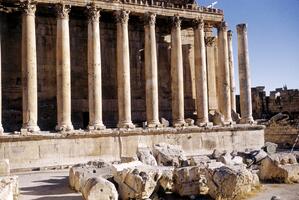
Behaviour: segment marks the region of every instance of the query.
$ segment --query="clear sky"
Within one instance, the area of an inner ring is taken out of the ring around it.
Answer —
[[[237,46],[236,25],[239,23],[248,23],[248,29],[249,51],[252,81],[252,86],[266,86],[266,92],[285,85],[287,85],[289,89],[299,89],[299,0],[219,0],[215,7],[224,10],[225,18],[230,28],[234,33],[234,50],[235,74],[237,75],[238,71],[237,58]],[[206,6],[216,1],[217,0],[197,0],[200,5]],[[236,76],[236,83],[238,89],[239,84]]]

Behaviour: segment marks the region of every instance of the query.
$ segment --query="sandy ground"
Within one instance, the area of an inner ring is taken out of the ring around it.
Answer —
[[[30,172],[26,173],[22,173],[16,174],[19,176],[20,190],[20,200],[82,200],[81,194],[75,192],[68,187],[68,170],[62,170],[60,171]],[[283,184],[268,184],[263,186],[263,189],[258,193],[248,198],[248,200],[270,200],[272,196],[279,196],[283,200],[299,200],[299,184],[293,184],[289,185]],[[177,198],[164,198],[165,200],[169,199],[178,200]],[[197,198],[199,200],[203,198]]]

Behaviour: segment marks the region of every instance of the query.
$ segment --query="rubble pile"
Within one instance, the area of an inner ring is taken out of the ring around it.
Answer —
[[[146,147],[139,147],[135,155],[138,160],[132,159],[125,159],[129,162],[107,163],[103,161],[91,162],[84,164],[75,165],[70,170],[70,187],[82,193],[84,199],[89,200],[120,199],[126,200],[131,199],[139,200],[156,198],[162,191],[164,194],[172,193],[184,197],[194,197],[203,195],[215,199],[231,200],[240,199],[260,187],[260,181],[271,181],[288,183],[299,181],[299,166],[294,155],[290,154],[276,153],[276,148],[275,144],[267,144],[262,149],[243,151],[245,152],[230,152],[214,150],[213,154],[205,155],[187,156],[180,146],[162,143],[154,145],[153,149]]]

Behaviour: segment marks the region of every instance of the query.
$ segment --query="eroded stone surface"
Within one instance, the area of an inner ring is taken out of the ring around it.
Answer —
[[[10,169],[9,160],[7,159],[4,159],[0,160],[0,176],[8,176],[10,173]]]
[[[17,200],[19,195],[19,188],[18,177],[16,176],[7,176],[5,177],[0,177],[0,199],[3,200]]]
[[[187,159],[181,147],[177,145],[173,145],[162,143],[154,146],[153,152],[155,157],[158,164],[158,165],[171,166],[177,166],[175,167],[181,166],[182,162],[185,162]]]
[[[150,148],[146,147],[138,147],[137,152],[137,156],[139,160],[143,163],[148,165],[157,166],[157,163]]]

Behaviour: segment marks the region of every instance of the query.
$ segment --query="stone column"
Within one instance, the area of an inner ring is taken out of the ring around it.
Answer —
[[[102,121],[102,89],[101,66],[101,56],[100,35],[99,18],[100,16],[99,9],[94,6],[96,5],[91,5],[88,9],[88,80],[89,102],[89,123],[88,130],[97,130],[106,129]]]
[[[240,122],[245,124],[246,123],[253,123],[254,121],[252,115],[252,107],[251,90],[251,86],[250,67],[249,63],[248,46],[247,29],[247,25],[245,24],[239,24],[238,26],[237,24],[238,42],[238,53],[239,73],[240,95],[241,120]]]
[[[207,70],[208,90],[208,102],[209,112],[213,113],[217,110],[218,110],[217,92],[216,79],[216,56],[215,52],[216,46],[217,40],[216,42],[216,37],[213,36],[213,26],[209,25],[208,24],[205,28],[205,36],[206,50]]]
[[[145,17],[145,23],[144,27],[145,33],[145,48],[144,52],[145,58],[145,69],[146,91],[146,110],[147,122],[147,126],[151,128],[160,126],[159,118],[158,99],[158,81],[157,62],[156,41],[155,26],[156,18],[156,14],[152,13],[148,13]]]
[[[115,13],[116,17],[117,25],[117,69],[118,93],[118,111],[119,115],[118,128],[135,128],[131,120],[131,106],[130,71],[130,65],[129,46],[128,29],[129,11],[121,10]]]
[[[71,77],[70,54],[70,49],[69,26],[69,16],[70,6],[62,4],[57,4],[56,8],[57,10],[57,24],[56,53],[57,87],[57,120],[58,120],[56,128],[57,131],[68,131],[73,130],[73,126],[71,120]]]
[[[206,63],[206,51],[205,47],[204,30],[204,23],[202,19],[197,19],[196,21],[195,19],[194,34],[194,40],[195,72],[195,77],[196,97],[197,117],[196,124],[199,126],[206,126],[209,124],[208,111],[208,97],[207,84]]]
[[[184,118],[184,96],[183,67],[182,52],[181,29],[181,20],[179,16],[175,15],[172,20],[173,20],[172,28],[171,33],[171,76],[172,106],[172,114],[173,126],[176,127],[181,127],[185,125],[186,124]]]
[[[38,116],[38,101],[37,78],[37,68],[36,45],[35,22],[35,17],[36,5],[29,1],[25,1],[22,5],[23,10],[22,19],[22,82],[22,91],[23,97],[22,95],[23,115],[23,121],[22,132],[35,132],[40,130],[37,124]]]
[[[231,124],[232,122],[231,111],[230,90],[230,86],[229,65],[228,52],[227,31],[227,26],[226,22],[222,22],[219,27],[218,32],[218,66],[219,80],[217,80],[219,83],[219,96],[218,100],[219,106],[219,110],[224,116],[224,124]]]
[[[235,88],[234,71],[234,66],[233,51],[232,36],[232,32],[230,29],[227,33],[228,45],[228,52],[229,62],[230,86],[230,90],[231,104],[231,108],[235,113],[236,111],[236,105]]]
[[[3,21],[2,18],[2,14],[0,11],[0,135],[3,134],[4,130],[2,124],[2,68],[1,61],[2,63],[1,54],[2,49],[1,48],[2,32]]]

